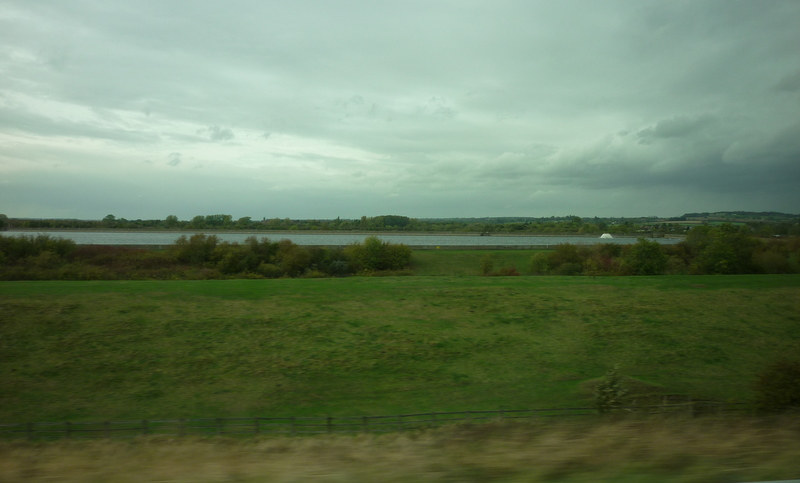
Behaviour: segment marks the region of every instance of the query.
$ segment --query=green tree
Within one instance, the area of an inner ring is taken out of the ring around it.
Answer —
[[[388,242],[382,242],[377,236],[370,236],[365,239],[363,243],[350,244],[345,250],[345,254],[352,267],[356,270],[380,271],[383,270],[400,270],[405,268],[410,264],[412,253],[411,249],[407,246],[402,244],[392,244]]]
[[[494,265],[491,254],[485,254],[481,259],[481,274],[486,276],[491,274],[494,269]]]
[[[596,277],[602,273],[600,265],[596,258],[589,257],[584,260],[582,270],[583,273],[589,276]]]
[[[365,239],[363,245],[363,249],[361,261],[363,266],[368,270],[380,270],[384,269],[383,259],[385,251],[385,243],[381,241],[378,237],[372,236]]]
[[[197,215],[189,222],[188,227],[195,229],[202,229],[206,227],[205,218],[205,217],[201,215]]]
[[[112,228],[116,226],[117,224],[116,217],[112,214],[107,214],[103,219],[101,225],[107,228]]]
[[[217,267],[223,274],[232,274],[243,273],[253,271],[258,267],[260,261],[256,255],[250,249],[249,245],[240,245],[237,243],[231,243],[225,242],[216,246],[213,256],[213,260],[218,260]]]
[[[661,244],[654,241],[649,241],[643,238],[639,238],[637,243],[626,248],[623,252],[623,262],[632,269],[634,274],[639,275],[657,275],[663,273],[666,269],[668,257],[662,250]]]
[[[412,252],[411,248],[403,244],[396,244],[386,243],[384,250],[384,264],[387,270],[401,270],[407,268],[411,262]]]
[[[218,237],[214,235],[196,234],[188,238],[184,235],[178,238],[175,243],[171,248],[175,251],[175,256],[180,262],[195,265],[202,265],[213,260],[216,247],[219,241]]]
[[[404,228],[409,224],[410,220],[407,216],[391,215],[384,215],[376,217],[371,220],[372,224],[376,227],[383,228]]]
[[[686,235],[684,243],[695,253],[699,253],[706,249],[713,241],[714,237],[711,227],[704,225],[698,225],[690,228]]]
[[[548,273],[550,269],[549,262],[549,254],[546,252],[539,252],[534,254],[531,258],[530,263],[530,270],[532,274],[539,275],[543,275]]]
[[[278,248],[275,258],[278,265],[285,274],[291,277],[295,277],[303,274],[306,270],[310,268],[311,255],[307,249],[296,244],[288,240],[282,240],[277,243]]]
[[[557,270],[560,266],[568,264],[571,265],[576,265],[580,266],[582,264],[582,260],[578,252],[578,249],[576,245],[562,243],[557,245],[554,251],[549,254],[548,259],[548,265],[551,270]]]
[[[76,243],[72,240],[50,236],[46,234],[39,234],[34,236],[21,235],[13,237],[0,236],[0,252],[6,262],[18,262],[27,259],[36,257],[45,252],[49,252],[60,258],[65,259],[72,255],[77,249]]]
[[[214,215],[208,215],[204,217],[204,221],[207,226],[217,228],[226,226],[230,226],[232,223],[232,215],[220,214],[216,214]]]
[[[739,227],[729,224],[725,224],[718,227],[711,228],[704,226],[693,228],[687,235],[685,243],[690,247],[692,259],[690,266],[692,273],[701,274],[726,274],[751,273],[755,271],[755,266],[753,262],[753,255],[759,245],[758,241],[751,237],[747,227]]]
[[[178,227],[179,223],[177,216],[173,215],[168,215],[165,220],[164,225],[167,228],[174,228]]]
[[[250,252],[261,262],[266,263],[273,263],[278,250],[278,244],[271,242],[268,238],[264,237],[258,238],[254,236],[250,236],[245,239],[245,243],[249,248]]]

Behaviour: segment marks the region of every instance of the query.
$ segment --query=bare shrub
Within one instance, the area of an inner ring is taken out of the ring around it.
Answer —
[[[775,412],[796,411],[800,410],[800,361],[783,359],[774,362],[769,365],[758,375],[755,385],[757,407],[761,410],[767,412]]]

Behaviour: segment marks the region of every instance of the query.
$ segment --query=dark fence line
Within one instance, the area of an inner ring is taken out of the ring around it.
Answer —
[[[499,410],[477,410],[450,412],[435,412],[382,416],[324,417],[269,417],[147,420],[126,421],[80,422],[52,422],[0,424],[0,440],[19,439],[35,440],[117,438],[157,435],[164,436],[265,435],[285,435],[296,436],[312,434],[381,433],[432,428],[450,424],[468,422],[480,423],[495,420],[533,420],[541,418],[598,416],[597,408],[572,408]],[[691,415],[740,413],[749,411],[750,407],[745,403],[719,403],[697,401],[690,402],[639,407],[616,408],[616,412],[641,415],[674,414]]]

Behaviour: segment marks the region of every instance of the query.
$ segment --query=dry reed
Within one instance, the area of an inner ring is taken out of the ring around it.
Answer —
[[[64,441],[48,443],[7,442],[0,444],[0,481],[8,483],[50,481],[91,483],[96,482],[344,482],[457,482],[616,481],[733,482],[800,478],[800,418],[787,416],[773,419],[742,418],[698,419],[560,421],[529,423],[498,421],[478,425],[462,424],[432,430],[378,435],[292,437],[236,439],[224,438],[139,438],[129,441]]]

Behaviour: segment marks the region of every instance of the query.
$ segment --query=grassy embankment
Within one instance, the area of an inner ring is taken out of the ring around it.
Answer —
[[[414,277],[198,281],[74,282],[0,282],[0,418],[3,422],[242,416],[373,415],[428,411],[572,406],[586,403],[580,392],[582,382],[600,376],[616,363],[625,374],[662,387],[664,392],[725,400],[749,401],[754,374],[777,357],[800,353],[800,275],[765,276],[564,277]]]

